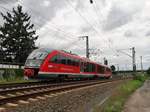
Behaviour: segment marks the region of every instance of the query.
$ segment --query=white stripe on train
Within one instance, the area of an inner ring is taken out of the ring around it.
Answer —
[[[86,75],[90,76],[94,75],[103,76],[109,76],[106,74],[83,74],[82,72],[78,73],[68,73],[56,72],[39,72],[39,74],[63,74],[76,75]]]

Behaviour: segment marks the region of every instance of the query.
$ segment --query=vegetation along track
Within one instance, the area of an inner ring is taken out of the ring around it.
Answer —
[[[8,103],[12,103],[16,102],[20,100],[28,100],[30,98],[37,98],[35,97],[40,96],[48,94],[53,94],[58,93],[64,91],[66,91],[79,88],[84,87],[86,87],[98,84],[104,83],[108,83],[112,82],[111,83],[122,80],[128,79],[130,78],[118,78],[116,79],[112,79],[100,81],[101,80],[96,80],[92,81],[94,80],[82,81],[72,82],[62,83],[54,84],[40,85],[23,88],[18,88],[2,90],[0,92],[0,105],[4,105]]]

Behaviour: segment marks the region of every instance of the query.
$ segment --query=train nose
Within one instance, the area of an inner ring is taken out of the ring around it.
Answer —
[[[24,71],[24,75],[28,77],[30,77],[34,76],[34,70],[32,69],[25,69]]]

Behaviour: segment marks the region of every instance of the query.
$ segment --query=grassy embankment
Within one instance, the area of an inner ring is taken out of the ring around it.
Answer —
[[[112,95],[106,102],[105,100],[105,103],[100,106],[96,106],[94,110],[94,112],[121,112],[123,108],[124,104],[127,99],[131,94],[132,93],[138,88],[142,86],[144,82],[148,77],[143,75],[138,75],[133,79],[135,80],[131,80],[124,83],[120,85]]]

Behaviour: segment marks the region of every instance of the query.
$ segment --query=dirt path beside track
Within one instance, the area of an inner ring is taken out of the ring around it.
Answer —
[[[150,112],[150,80],[147,80],[142,87],[135,91],[133,95],[130,96],[130,97],[125,104],[123,112]]]

